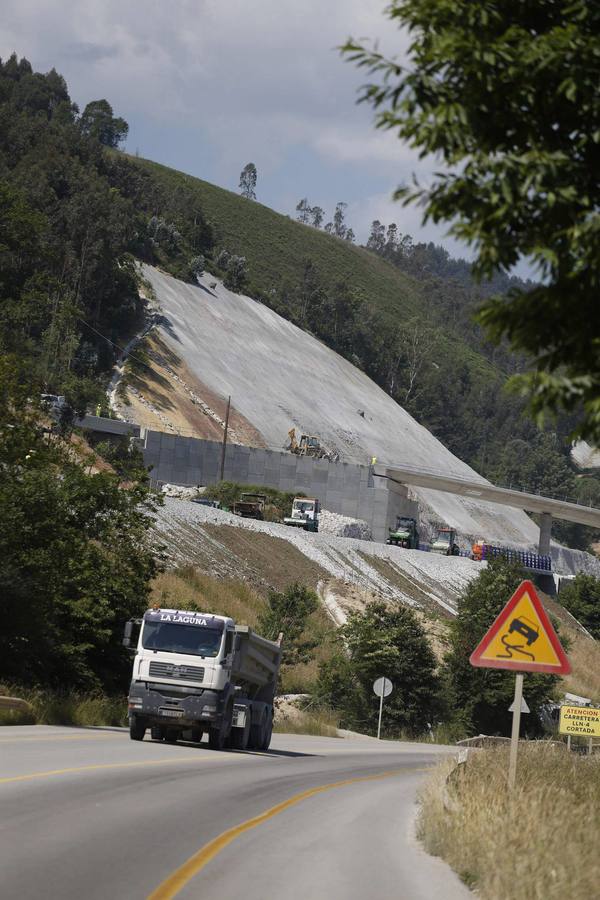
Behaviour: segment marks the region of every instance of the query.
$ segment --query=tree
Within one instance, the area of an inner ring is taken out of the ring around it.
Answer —
[[[324,210],[319,206],[315,206],[310,209],[311,223],[315,228],[320,228],[324,217]]]
[[[510,730],[511,714],[508,710],[514,695],[514,673],[502,670],[473,667],[468,660],[472,652],[526,575],[521,567],[499,558],[488,562],[487,566],[475,580],[471,582],[459,600],[457,617],[451,622],[450,651],[445,661],[445,676],[448,682],[450,703],[456,717],[468,733],[478,733],[508,735]],[[527,719],[527,727],[534,731],[540,731],[540,724],[535,715],[541,704],[551,697],[558,680],[555,676],[526,674],[525,679],[524,694],[533,715]]]
[[[596,640],[600,640],[600,579],[580,572],[573,580],[562,587],[559,597],[561,603],[590,633]]]
[[[308,224],[312,209],[309,205],[307,198],[302,198],[298,203],[296,207],[298,221],[302,222],[304,224]]]
[[[347,203],[343,202],[337,202],[333,218],[333,232],[337,237],[344,238],[346,231],[346,227],[344,223],[345,217],[345,211],[347,207]]]
[[[147,490],[135,452],[120,460],[130,475],[142,475],[143,480],[124,487],[119,475],[104,473],[88,475],[84,462],[77,459],[72,446],[44,435],[39,426],[40,412],[31,399],[37,389],[15,358],[0,356],[0,532],[2,619],[0,634],[0,679],[61,687],[125,689],[131,664],[120,643],[124,621],[146,608],[150,582],[157,569],[147,537],[156,503]]]
[[[392,0],[386,14],[412,36],[406,66],[350,39],[342,53],[375,76],[361,96],[377,110],[377,126],[393,130],[422,156],[432,154],[442,161],[430,186],[401,186],[395,195],[405,203],[421,202],[425,209],[425,220],[451,223],[450,233],[475,248],[474,273],[482,278],[508,272],[523,257],[535,263],[541,281],[527,290],[515,285],[506,298],[486,300],[478,317],[494,340],[508,339],[513,349],[529,355],[538,371],[520,377],[512,384],[528,394],[533,411],[540,417],[548,410],[583,411],[574,433],[600,443],[600,305],[597,300],[600,281],[600,178],[600,107],[598,103],[600,6],[590,0],[542,0],[517,4],[486,0]]]
[[[355,234],[352,228],[348,228],[345,233],[344,237],[344,241],[345,240],[350,243],[354,243],[355,239]]]
[[[385,245],[385,226],[378,220],[373,220],[371,227],[371,231],[366,245],[368,249],[376,253],[382,253]]]
[[[204,272],[206,261],[204,256],[200,254],[190,260],[190,272],[193,277],[198,281]]]
[[[240,292],[247,282],[248,272],[246,262],[246,258],[242,256],[232,255],[227,260],[224,282],[225,287],[235,292]]]
[[[244,198],[252,200],[256,200],[256,194],[255,190],[257,182],[257,170],[255,164],[251,162],[244,167],[240,174],[239,188],[242,195]]]
[[[437,705],[438,680],[436,674],[436,660],[421,625],[413,612],[405,606],[390,610],[383,601],[368,604],[364,612],[353,612],[341,630],[341,638],[347,649],[349,663],[341,653],[329,663],[321,667],[317,691],[320,701],[334,708],[339,704],[349,726],[374,733],[377,727],[378,707],[372,688],[373,681],[382,675],[393,681],[394,689],[384,706],[384,732],[397,737],[404,730],[416,735],[424,733],[432,721]],[[342,676],[348,686],[343,688]]]
[[[283,644],[282,663],[287,666],[303,662],[314,648],[310,641],[302,640],[309,616],[316,611],[319,605],[316,593],[300,583],[296,582],[287,587],[283,592],[270,591],[268,595],[268,607],[259,615],[258,629],[262,635],[271,640],[277,640],[279,633],[283,634]]]
[[[97,140],[103,145],[114,148],[118,147],[120,143],[126,139],[128,132],[128,123],[123,119],[114,117],[112,107],[105,98],[87,103],[80,119],[80,128],[84,134]]]

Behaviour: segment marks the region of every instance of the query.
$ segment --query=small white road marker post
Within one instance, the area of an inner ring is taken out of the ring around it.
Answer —
[[[380,697],[379,715],[378,724],[377,739],[380,739],[382,719],[383,699],[391,694],[393,687],[392,683],[387,677],[379,677],[373,684],[373,690],[376,696]]]
[[[514,701],[512,705],[513,716],[511,738],[509,765],[508,785],[511,790],[514,788],[516,777],[518,744],[520,728],[520,723],[523,695],[523,687],[524,675],[521,673],[516,673]]]

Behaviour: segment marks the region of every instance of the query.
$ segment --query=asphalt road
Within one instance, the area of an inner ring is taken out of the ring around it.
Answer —
[[[0,894],[4,900],[47,898],[99,900],[128,898],[206,897],[291,900],[349,900],[371,898],[402,900],[456,900],[472,896],[445,864],[425,854],[414,837],[415,792],[430,766],[448,751],[436,746],[276,734],[269,753],[215,752],[203,745],[132,742],[124,730],[24,726],[0,728]]]

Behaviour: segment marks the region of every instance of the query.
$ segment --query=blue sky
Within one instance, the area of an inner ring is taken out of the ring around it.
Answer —
[[[29,59],[36,70],[46,71],[53,66],[66,77],[73,98],[82,108],[88,100],[106,97],[131,126],[127,149],[236,191],[241,168],[251,160],[258,168],[257,199],[283,213],[294,215],[296,202],[304,196],[331,216],[337,200],[348,202],[347,219],[360,240],[366,240],[372,219],[397,223],[400,231],[419,239],[444,243],[454,255],[468,255],[467,250],[444,237],[444,228],[420,228],[420,211],[391,202],[392,191],[416,171],[424,179],[433,171],[434,162],[422,162],[393,135],[374,130],[372,110],[355,102],[362,77],[335,49],[347,36],[375,38],[385,52],[402,57],[408,39],[382,15],[386,3],[376,0],[174,0],[4,0],[0,55],[5,59],[13,50]]]

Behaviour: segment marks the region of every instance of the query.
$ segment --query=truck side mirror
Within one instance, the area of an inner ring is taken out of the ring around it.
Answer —
[[[137,640],[139,635],[139,629],[142,623],[142,619],[131,619],[125,623],[124,629],[124,633],[122,641],[123,646],[129,649],[134,649],[137,644]],[[134,628],[137,629],[134,635]]]
[[[125,625],[124,630],[124,635],[122,641],[123,646],[129,648],[131,645],[131,638],[133,626],[133,621],[129,620]]]

